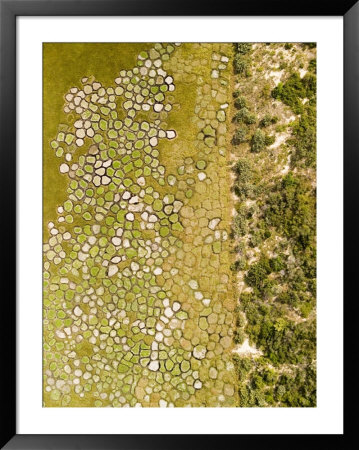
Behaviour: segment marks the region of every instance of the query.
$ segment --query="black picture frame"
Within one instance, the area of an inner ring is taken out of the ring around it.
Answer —
[[[3,268],[2,311],[1,338],[3,344],[1,362],[1,406],[2,412],[0,445],[6,449],[150,449],[216,448],[260,445],[269,448],[283,448],[288,446],[314,448],[325,439],[327,447],[340,448],[351,448],[349,442],[354,430],[355,414],[349,415],[348,409],[353,401],[352,396],[355,392],[349,378],[354,371],[355,353],[349,347],[354,340],[355,300],[354,282],[356,265],[349,262],[358,242],[355,189],[357,183],[359,164],[359,154],[357,146],[359,138],[359,4],[354,0],[347,0],[335,2],[304,0],[300,2],[291,2],[279,0],[243,0],[236,3],[224,0],[219,4],[211,1],[161,0],[0,0],[0,146],[1,187],[4,213],[0,222],[2,231],[1,250],[7,261]],[[340,16],[344,17],[344,218],[344,251],[346,267],[344,278],[346,301],[344,314],[345,322],[345,414],[344,435],[285,435],[262,435],[190,435],[121,435],[18,435],[16,429],[16,227],[16,17],[21,16],[85,16]]]

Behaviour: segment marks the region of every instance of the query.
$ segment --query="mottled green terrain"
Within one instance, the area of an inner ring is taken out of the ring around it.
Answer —
[[[315,285],[315,181],[316,47],[308,44],[147,44],[44,44],[44,132],[43,136],[44,172],[44,285],[43,294],[44,316],[44,407],[194,406],[316,406],[315,360]]]
[[[105,76],[98,78],[91,66],[82,72],[81,80],[75,75],[63,90],[56,87],[56,78],[51,77],[52,64],[61,65],[62,44],[45,45],[44,60],[45,73],[44,200],[44,400],[44,406],[229,406],[238,404],[235,370],[232,357],[235,298],[232,288],[230,266],[230,179],[227,167],[227,110],[230,97],[231,45],[197,44],[166,44],[146,45],[139,53],[137,45],[117,44],[101,50],[111,54]],[[65,44],[66,52],[76,54],[81,62],[92,59],[93,46]],[[60,121],[47,108],[54,97],[63,101]],[[121,67],[122,48],[127,56],[126,68]],[[107,79],[111,68],[113,80]]]

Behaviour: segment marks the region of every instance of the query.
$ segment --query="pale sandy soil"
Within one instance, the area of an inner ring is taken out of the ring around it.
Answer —
[[[276,136],[276,139],[274,143],[270,146],[267,148],[271,149],[274,149],[279,147],[287,140],[290,135],[290,133],[286,132],[282,132],[284,133],[276,133],[275,138]]]
[[[272,71],[268,73],[268,71],[265,75],[266,80],[267,79],[271,78],[276,86],[278,86],[278,85],[281,80],[281,78],[284,72],[284,70],[280,70],[282,71]]]
[[[287,125],[288,124],[291,122],[295,121],[296,117],[295,115],[291,115],[291,116],[285,119],[284,121]]]
[[[233,353],[237,353],[239,355],[249,355],[256,356],[258,357],[262,355],[262,352],[253,346],[250,346],[248,338],[246,338],[242,344],[234,349],[233,348]]]
[[[299,69],[299,73],[301,78],[302,78],[306,75],[307,71],[308,70],[303,69]]]

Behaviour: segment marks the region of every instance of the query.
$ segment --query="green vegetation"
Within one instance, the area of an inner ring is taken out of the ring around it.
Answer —
[[[293,73],[284,84],[280,83],[272,92],[273,98],[280,100],[291,108],[295,114],[301,115],[293,127],[293,138],[292,143],[295,149],[292,159],[292,163],[293,167],[300,164],[313,167],[315,166],[316,156],[316,75],[312,73],[308,73],[301,79],[298,73]],[[316,71],[316,65],[311,60],[310,65],[310,69]]]
[[[309,366],[306,371],[299,369],[288,370],[282,373],[268,367],[265,360],[261,358],[256,361],[235,357],[236,364],[240,380],[247,380],[239,382],[239,393],[242,407],[276,406],[289,407],[310,407],[316,404],[316,372],[315,367]]]
[[[316,59],[312,59],[309,63],[308,68],[309,71],[316,73],[317,67]]]
[[[278,99],[292,108],[293,112],[297,114],[301,114],[304,112],[305,108],[301,100],[306,99],[310,100],[314,98],[316,93],[316,76],[313,74],[307,74],[302,79],[298,73],[293,73],[285,83],[279,83],[277,87],[272,92],[273,98]]]
[[[316,405],[316,194],[314,170],[316,161],[316,60],[313,56],[313,47],[306,44],[275,44],[276,48],[288,53],[301,52],[293,64],[283,61],[278,64],[285,74],[276,87],[266,82],[253,91],[258,79],[244,78],[239,73],[238,80],[239,87],[233,95],[236,111],[233,121],[235,127],[232,142],[236,161],[233,167],[235,175],[234,191],[238,199],[232,228],[237,259],[230,269],[237,272],[243,286],[237,310],[237,327],[234,341],[240,346],[246,338],[258,352],[255,356],[238,354],[235,359],[239,383],[240,405],[247,407],[269,406],[290,407],[312,407]],[[245,53],[236,53],[253,62],[249,68],[255,78],[259,64],[262,72],[272,70],[271,66],[267,67],[261,58],[256,59],[256,51],[246,49]],[[272,64],[281,59],[281,51],[270,52],[271,45],[262,44],[258,51],[264,51],[272,56]],[[289,133],[283,145],[268,149],[276,140],[276,133]],[[298,68],[308,67],[306,75],[301,79]],[[297,118],[288,120],[293,113]]]
[[[248,62],[247,58],[245,58],[241,55],[239,54],[235,56],[234,61],[235,72],[238,74],[245,75],[243,76],[248,76],[249,63]]]
[[[238,145],[248,140],[247,129],[246,127],[241,127],[236,130],[234,135],[232,139],[232,144],[234,145]]]
[[[276,137],[267,135],[262,131],[263,130],[257,129],[252,137],[251,142],[251,151],[257,153],[264,149],[268,146],[274,143]]]
[[[268,114],[267,113],[261,121],[260,120],[259,126],[262,128],[268,127],[269,125],[276,124],[278,121],[278,117],[274,116],[272,118],[272,116]]]
[[[244,96],[238,96],[234,102],[235,107],[238,109],[244,108],[247,107],[247,102]]]
[[[309,47],[307,48],[312,49],[316,48],[316,43],[304,43],[302,45],[305,47]]]
[[[252,46],[250,43],[242,43],[240,44],[234,44],[235,54],[233,64],[235,73],[246,77],[250,76],[250,61],[248,57]]]
[[[260,128],[264,128],[277,123],[278,119],[277,117],[266,114],[258,123],[259,128],[253,130],[251,126],[257,124],[258,119],[256,115],[252,112],[248,101],[241,91],[237,89],[233,92],[234,106],[238,111],[234,115],[233,122],[241,126],[235,130],[232,139],[232,145],[237,146],[246,142],[250,143],[251,152],[258,153],[275,142],[275,137],[267,135],[262,132]],[[242,74],[245,69],[247,72],[246,76],[249,77],[248,67],[250,54],[252,46],[248,43],[243,43],[241,44],[234,44],[235,54],[233,65],[235,74]]]
[[[239,199],[243,200],[247,198],[253,198],[258,191],[258,186],[254,179],[254,174],[251,165],[249,161],[245,159],[239,159],[236,163],[234,168],[236,175],[236,181],[234,185],[234,191],[236,195]]]
[[[242,107],[235,115],[233,119],[235,123],[243,123],[247,125],[250,125],[255,123],[257,119],[256,118],[255,114],[251,113],[246,107]]]
[[[265,148],[266,144],[265,134],[259,129],[258,128],[252,137],[251,144],[251,151],[254,152],[259,152]]]
[[[295,241],[294,249],[306,250],[315,246],[315,228],[316,224],[315,215],[315,196],[312,195],[311,188],[306,184],[305,180],[301,180],[290,173],[283,178],[279,185],[275,187],[273,192],[271,192],[268,198],[268,208],[266,212],[266,220],[273,226]]]
[[[250,43],[238,43],[234,44],[234,45],[236,53],[246,55],[244,54],[248,54],[250,51],[252,46]]]

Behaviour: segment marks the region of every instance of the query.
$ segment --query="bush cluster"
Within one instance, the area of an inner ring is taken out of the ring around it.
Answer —
[[[249,43],[235,43],[234,46],[235,53],[233,63],[234,70],[235,74],[238,74],[242,76],[246,76],[246,77],[250,76],[250,61],[247,55],[250,53],[252,45]]]
[[[292,74],[284,84],[280,83],[272,92],[273,98],[280,100],[291,108],[296,114],[300,114],[300,118],[293,127],[293,132],[294,138],[293,143],[295,150],[292,160],[292,164],[296,165],[300,163],[310,167],[315,167],[316,163],[316,77],[315,73],[316,69],[316,60],[313,59],[309,64],[309,72],[301,79],[298,73]],[[308,100],[303,104],[304,99]]]
[[[258,153],[268,146],[273,144],[275,141],[275,137],[273,136],[266,135],[261,129],[257,129],[252,137],[251,142],[251,151],[255,153]]]

